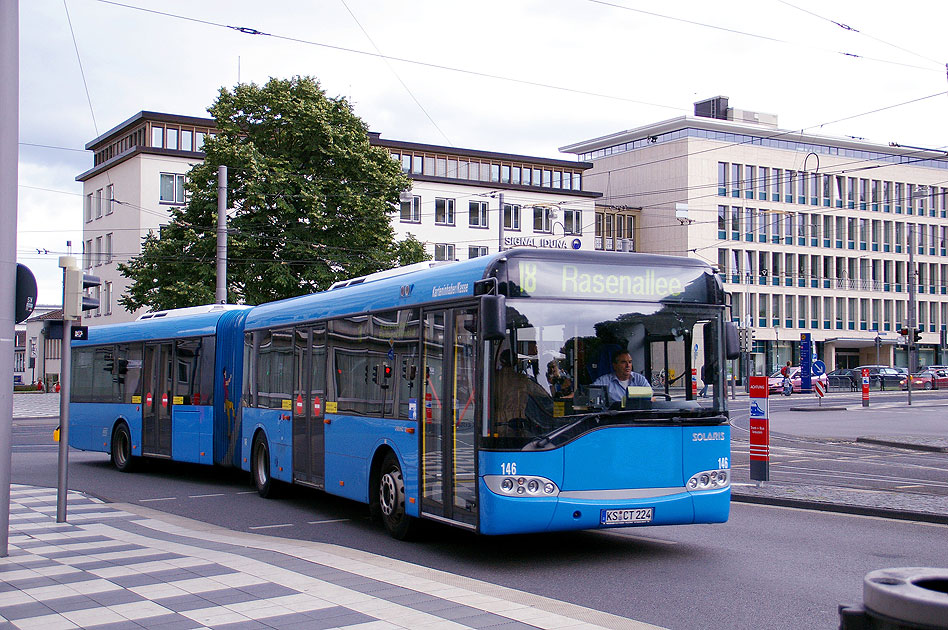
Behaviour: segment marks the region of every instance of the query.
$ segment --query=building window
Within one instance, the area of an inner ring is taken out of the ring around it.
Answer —
[[[46,338],[44,342],[44,357],[47,359],[61,359],[62,350],[61,349],[61,339],[52,339]]]
[[[166,148],[171,149],[178,149],[178,128],[167,128],[166,141]]]
[[[534,232],[551,233],[552,229],[552,223],[551,219],[552,209],[544,206],[534,206],[533,210],[534,214]]]
[[[189,130],[181,130],[181,149],[187,151],[193,151],[193,132]]]
[[[441,225],[455,225],[455,199],[439,198],[435,198],[435,223]]]
[[[105,235],[105,263],[111,263],[113,259],[113,251],[112,246],[113,234],[109,233]]]
[[[98,189],[95,194],[95,218],[97,219],[103,217],[103,189]]]
[[[203,151],[205,139],[205,133],[201,131],[196,131],[195,134],[194,151]]]
[[[93,266],[92,251],[92,239],[90,239],[85,241],[84,252],[84,268],[87,269],[91,268]]]
[[[563,217],[564,234],[582,235],[582,229],[581,210],[564,210]]]
[[[85,198],[84,209],[84,218],[85,222],[92,222],[93,193],[88,193]]]
[[[97,267],[102,264],[102,237],[95,237],[94,263]]]
[[[455,261],[455,244],[439,243],[435,243],[435,261]]]
[[[109,184],[106,189],[106,201],[105,214],[108,215],[112,214],[113,210],[114,192],[114,184]]]
[[[519,230],[520,228],[520,222],[521,206],[513,204],[504,204],[504,229]]]
[[[103,285],[101,309],[104,315],[110,315],[112,312],[112,306],[111,302],[112,296],[112,282],[105,282]]]
[[[420,215],[421,203],[421,196],[413,196],[411,201],[404,201],[400,203],[400,218],[401,222],[420,223],[421,219]]]
[[[488,228],[488,205],[486,201],[469,201],[469,226],[473,227]]]
[[[164,148],[164,127],[154,126],[152,128],[152,147],[157,148]]]
[[[474,258],[482,256],[486,256],[488,253],[488,248],[485,246],[469,246],[469,258]]]
[[[185,176],[182,174],[160,173],[160,189],[159,198],[161,203],[174,203],[181,204],[185,203],[185,192],[184,188]]]

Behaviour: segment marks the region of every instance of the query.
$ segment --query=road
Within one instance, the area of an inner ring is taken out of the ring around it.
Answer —
[[[716,628],[837,628],[837,604],[861,601],[862,577],[871,570],[896,566],[948,566],[945,526],[736,503],[727,524],[488,538],[432,524],[421,543],[398,543],[367,519],[364,506],[303,488],[286,488],[279,500],[264,500],[256,496],[245,473],[164,462],[149,462],[131,475],[112,470],[105,454],[71,453],[70,487],[112,501],[133,503],[243,531],[343,545],[586,606],[676,630]],[[56,482],[56,449],[47,442],[53,422],[20,420],[14,424],[13,481],[53,487]]]

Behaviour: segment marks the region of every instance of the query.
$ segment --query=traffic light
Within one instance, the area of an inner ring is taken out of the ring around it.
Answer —
[[[921,329],[914,329],[913,332],[913,339],[915,343],[919,343],[921,341],[922,333]]]
[[[908,338],[909,334],[909,330],[907,327],[903,327],[899,329],[899,334],[907,338]]]
[[[64,318],[71,319],[78,319],[84,311],[96,309],[99,307],[99,299],[88,295],[85,291],[90,288],[100,286],[102,281],[96,276],[83,274],[81,269],[65,269],[65,279],[63,313]]]

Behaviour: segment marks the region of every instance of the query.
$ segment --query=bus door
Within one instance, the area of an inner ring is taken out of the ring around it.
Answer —
[[[476,346],[476,308],[427,311],[424,316],[423,349],[424,357],[424,387],[421,474],[423,488],[421,509],[423,514],[470,525],[476,525],[476,490],[475,423],[477,403],[475,350]]]
[[[172,437],[172,370],[173,344],[169,342],[146,343],[144,347],[143,376],[143,390],[145,394],[143,398],[142,439],[142,454],[171,457]]]
[[[295,480],[323,488],[325,480],[324,453],[324,424],[326,343],[325,338],[325,325],[318,325],[313,328],[298,328],[295,332],[294,352],[295,358],[295,377],[293,425],[293,464]]]

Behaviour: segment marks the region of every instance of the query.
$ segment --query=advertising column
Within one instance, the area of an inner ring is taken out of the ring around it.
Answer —
[[[750,382],[750,479],[757,481],[769,481],[769,397],[768,378],[764,376],[751,376]]]

